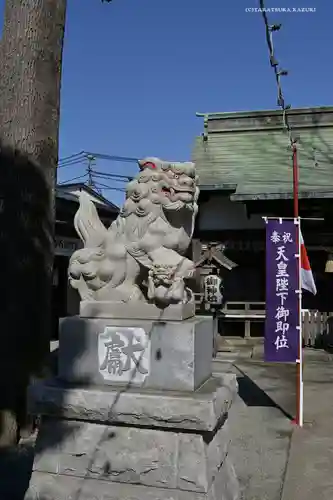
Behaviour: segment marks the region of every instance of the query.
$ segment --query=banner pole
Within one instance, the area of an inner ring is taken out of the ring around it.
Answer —
[[[298,289],[297,291],[299,295],[298,305],[299,327],[298,358],[296,365],[296,393],[297,397],[296,406],[296,419],[295,423],[300,426],[303,426],[303,369],[302,334],[302,316],[301,271],[301,246],[300,229],[299,206],[299,175],[298,168],[297,149],[296,142],[293,142],[292,147],[293,173],[293,190],[294,212],[295,223],[297,218],[298,229],[296,232],[297,236],[298,258]]]
[[[297,381],[299,385],[298,390],[298,396],[299,398],[297,406],[298,410],[297,420],[297,424],[301,427],[303,427],[304,419],[304,397],[303,374],[303,346],[302,323],[302,298],[301,265],[301,231],[300,218],[298,218],[298,231],[297,229],[298,237],[298,274],[299,288],[298,292],[299,324],[299,348],[297,368],[298,372],[298,376]]]

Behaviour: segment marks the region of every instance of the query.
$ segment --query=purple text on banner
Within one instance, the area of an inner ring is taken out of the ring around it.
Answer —
[[[266,315],[264,353],[266,362],[296,362],[299,356],[298,350],[299,344],[299,296],[297,292],[299,288],[298,278],[299,274],[299,261],[295,256],[298,252],[297,237],[298,227],[293,220],[282,220],[281,224],[279,220],[268,220],[266,226]]]

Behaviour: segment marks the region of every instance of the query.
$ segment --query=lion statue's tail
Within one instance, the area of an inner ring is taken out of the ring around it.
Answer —
[[[85,191],[80,191],[79,200],[80,205],[74,219],[74,226],[85,247],[94,248],[101,246],[107,235],[107,230],[100,219],[96,208],[90,197]]]
[[[99,217],[96,207],[86,192],[81,192],[79,197],[80,205],[74,220],[74,226],[85,247],[74,252],[70,260],[69,269],[69,279],[72,287],[78,289],[81,299],[86,300],[96,299],[101,300],[107,296],[115,299],[126,300],[128,295],[126,281],[128,275],[135,275],[138,271],[132,267],[139,265],[134,262],[128,262],[128,253],[122,236],[123,228],[119,221],[115,221],[107,231]],[[115,288],[120,289],[117,294]],[[132,264],[131,270],[128,268]]]

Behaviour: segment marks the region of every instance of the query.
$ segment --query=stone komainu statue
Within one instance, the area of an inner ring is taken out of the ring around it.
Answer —
[[[71,258],[69,268],[69,278],[72,286],[78,290],[82,300],[130,303],[139,301],[163,308],[171,304],[187,303],[193,301],[192,291],[186,287],[186,280],[194,275],[194,263],[184,256],[191,241],[198,207],[197,202],[199,193],[198,180],[195,174],[195,166],[192,162],[172,163],[155,158],[149,158],[139,161],[140,172],[136,178],[127,185],[125,203],[117,218],[107,230],[101,222],[94,204],[84,191],[80,196],[80,206],[74,221],[75,228],[85,247],[76,251]]]

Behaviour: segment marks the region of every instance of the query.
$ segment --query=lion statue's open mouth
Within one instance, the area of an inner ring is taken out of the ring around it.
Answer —
[[[195,191],[194,189],[177,187],[177,188],[170,186],[164,186],[162,189],[162,193],[169,197],[170,200],[179,199],[185,202],[193,202],[194,198]]]

